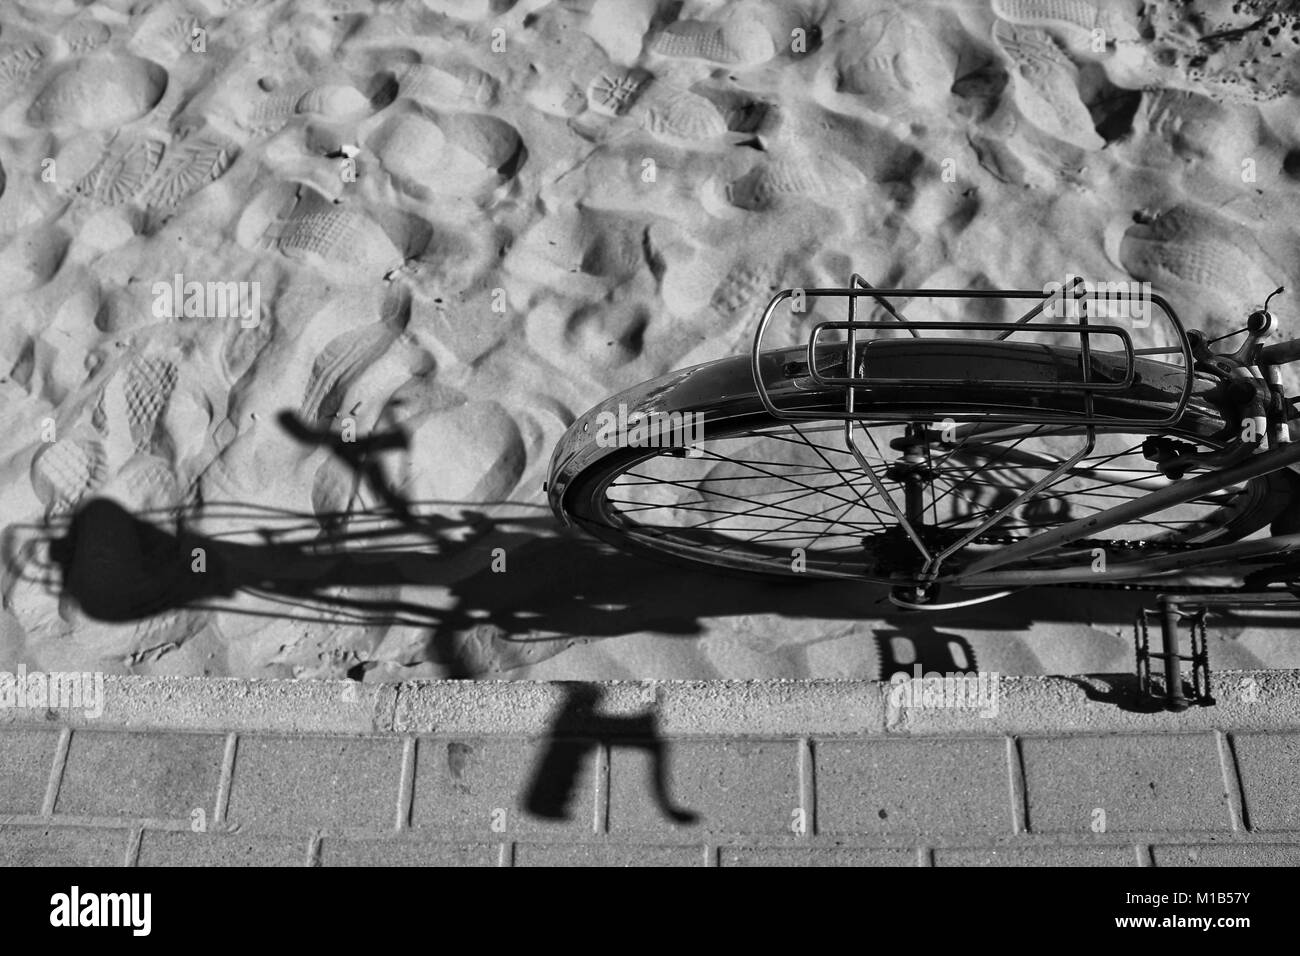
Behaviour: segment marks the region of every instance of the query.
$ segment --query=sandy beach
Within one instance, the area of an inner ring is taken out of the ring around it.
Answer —
[[[914,666],[1056,675],[1129,671],[1139,595],[1082,589],[1028,593],[970,610],[919,617],[890,607],[881,588],[840,584],[773,585],[673,568],[612,552],[555,522],[542,489],[552,448],[575,417],[610,395],[671,370],[747,351],[759,311],[778,289],[843,285],[855,270],[880,287],[1035,288],[1071,274],[1152,283],[1191,325],[1222,336],[1281,285],[1271,308],[1288,338],[1300,313],[1300,9],[1268,0],[988,0],[984,2],[567,0],[161,0],[11,0],[0,9],[0,574],[0,669],[266,677],[615,679],[620,678],[883,677]],[[1227,619],[1211,643],[1215,668],[1300,667],[1286,614]],[[48,546],[81,514],[101,552],[79,555],[104,614],[62,588]]]

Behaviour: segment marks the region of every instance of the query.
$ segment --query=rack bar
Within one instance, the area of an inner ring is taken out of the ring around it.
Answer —
[[[814,326],[807,348],[810,378],[819,386],[841,386],[861,388],[890,385],[910,385],[923,386],[972,384],[972,379],[913,378],[862,378],[850,376],[822,376],[815,365],[815,351],[821,334],[828,330],[855,330],[878,328],[893,328],[895,323],[874,321],[870,322],[821,322]],[[1048,323],[1035,326],[1032,330],[1079,334],[1086,343],[1091,335],[1114,335],[1120,339],[1127,362],[1123,381],[1116,383],[1071,383],[1067,388],[1072,391],[1123,391],[1131,387],[1135,378],[1134,350],[1131,338],[1124,329],[1114,326],[1088,326],[1084,328],[1066,323]],[[1002,329],[1017,330],[1012,323],[998,322],[914,321],[909,323],[913,329],[959,330],[982,331]],[[1032,390],[1059,391],[1062,387],[1059,383],[1007,380],[993,380],[981,384],[992,386]],[[864,358],[873,343],[869,341],[864,347]]]
[[[869,412],[855,406],[854,389],[884,384],[921,389],[943,384],[970,384],[960,380],[871,380],[854,375],[824,376],[816,369],[814,341],[809,341],[810,377],[822,387],[845,387],[844,408],[809,411],[781,408],[774,403],[764,378],[762,365],[763,339],[779,304],[793,296],[849,299],[848,323],[819,323],[813,332],[813,340],[829,328],[847,331],[846,371],[857,371],[859,333],[873,329],[902,328],[918,339],[922,329],[1001,331],[1000,339],[1020,331],[1062,331],[1080,335],[1085,356],[1091,352],[1089,337],[1094,334],[1120,335],[1125,359],[1124,382],[1089,382],[1090,368],[1083,369],[1085,382],[1051,386],[1054,390],[1078,393],[1088,409],[1090,393],[1122,391],[1134,384],[1136,354],[1156,354],[1156,350],[1135,350],[1126,330],[1111,326],[1032,323],[1048,300],[1062,293],[1046,293],[1036,290],[876,289],[855,273],[852,288],[785,289],[777,293],[764,309],[756,329],[751,352],[751,371],[759,398],[770,415],[786,421],[825,421],[912,420],[916,414]],[[1121,423],[1154,427],[1172,426],[1181,418],[1192,393],[1194,360],[1186,331],[1168,301],[1158,295],[1151,295],[1148,300],[1164,312],[1174,331],[1177,345],[1158,354],[1181,354],[1183,382],[1177,401],[1167,416],[1155,419],[1093,414],[1090,409],[1082,414],[1047,412],[1031,408],[1025,410],[973,412],[955,409],[944,416],[956,422],[982,422],[1014,424],[1092,426]],[[1039,305],[1014,323],[969,322],[942,323],[912,321],[886,302],[892,298],[917,298],[1036,299]],[[882,304],[895,321],[891,323],[858,321],[856,314],[856,299],[867,296]],[[1043,383],[991,382],[995,388],[1044,390]]]

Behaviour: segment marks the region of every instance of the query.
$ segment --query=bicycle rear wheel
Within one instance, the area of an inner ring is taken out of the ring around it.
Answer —
[[[1155,429],[1131,423],[1175,407],[1183,373],[1159,362],[1140,361],[1141,388],[1129,395],[1097,396],[1094,412],[1113,420],[1092,430],[1060,420],[1049,424],[955,424],[946,417],[1002,406],[1036,407],[1056,418],[1078,407],[1063,392],[1016,396],[969,385],[918,391],[901,387],[862,389],[857,400],[859,449],[880,483],[874,483],[844,441],[842,421],[788,422],[770,415],[757,397],[746,360],[736,357],[675,373],[613,397],[575,422],[555,452],[549,484],[552,506],[563,518],[622,548],[688,564],[785,577],[835,577],[909,586],[919,582],[920,552],[900,525],[882,492],[911,517],[918,533],[932,554],[962,541],[1002,511],[1007,513],[953,553],[938,581],[959,577],[963,567],[994,548],[1144,495],[1170,483],[1141,452],[1151,437],[1177,440],[1187,450],[1220,449],[1230,432],[1218,411],[1202,397],[1212,382],[1202,380],[1176,426]],[[1087,581],[1094,547],[1153,555],[1177,548],[1228,543],[1264,528],[1286,509],[1298,490],[1295,475],[1283,470],[1189,500],[1014,566],[1030,586],[1036,570],[1077,566]],[[942,343],[875,348],[872,365],[883,378],[915,372],[930,352],[946,366],[967,362],[995,381],[1000,378],[1077,383],[1078,350],[996,343]],[[603,445],[596,441],[596,420],[621,407],[625,412],[690,413],[705,423],[698,456],[681,449]],[[810,385],[802,348],[764,354],[767,385],[780,406],[809,411],[843,409],[843,391]],[[1072,467],[1062,465],[1085,447],[1091,433],[1094,445]],[[1047,478],[1036,493],[1012,503]]]

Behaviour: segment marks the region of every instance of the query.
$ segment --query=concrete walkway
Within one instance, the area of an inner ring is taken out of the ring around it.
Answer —
[[[1120,678],[1002,678],[994,708],[910,706],[898,689],[875,681],[814,681],[614,683],[440,682],[396,685],[171,678],[107,678],[103,715],[25,707],[0,707],[0,863],[137,866],[164,864],[747,865],[884,865],[1085,864],[1144,866],[1300,864],[1300,671],[1216,674],[1216,705],[1178,714],[1136,712]]]

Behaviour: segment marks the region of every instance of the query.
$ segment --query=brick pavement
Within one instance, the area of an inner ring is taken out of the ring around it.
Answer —
[[[571,707],[573,684],[437,682],[400,685],[109,677],[104,714],[0,708],[0,863],[99,865],[578,865],[743,866],[766,865],[1297,865],[1300,859],[1300,671],[1216,674],[1218,705],[1181,714],[1138,713],[1099,700],[1086,679],[1005,678],[997,716],[981,717],[973,710],[900,710],[890,704],[887,684],[853,681],[604,683],[596,706]],[[645,745],[657,725],[664,765],[663,797],[655,788],[656,749]],[[695,819],[673,819],[673,807]]]

